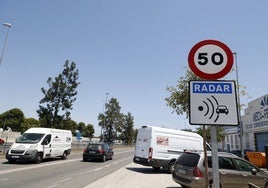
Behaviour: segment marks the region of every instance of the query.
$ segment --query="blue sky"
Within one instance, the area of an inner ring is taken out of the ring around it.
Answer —
[[[7,29],[2,23],[8,22],[13,25],[9,33],[6,49],[0,69],[0,83],[1,87],[0,102],[0,114],[12,108],[20,108],[27,118],[31,117],[38,118],[36,111],[40,100],[43,96],[40,89],[47,86],[46,82],[49,76],[53,78],[60,73],[66,60],[75,61],[80,75],[77,99],[71,114],[72,119],[77,122],[92,123],[95,127],[97,133],[99,130],[97,116],[102,113],[107,91],[109,93],[108,98],[115,97],[119,102],[122,113],[130,112],[134,117],[135,128],[145,125],[151,125],[164,126],[177,129],[194,128],[184,117],[172,113],[172,109],[166,105],[165,98],[170,95],[166,90],[167,86],[175,86],[180,77],[184,75],[185,71],[184,67],[188,67],[188,53],[195,44],[203,40],[212,39],[224,42],[232,51],[237,53],[239,81],[246,89],[251,98],[242,97],[240,102],[245,104],[268,93],[266,85],[267,64],[268,24],[267,1],[261,0],[257,2],[240,0],[208,1],[148,0],[79,0],[75,1],[67,0],[48,0],[44,1],[28,0],[23,1],[15,0],[1,0],[0,5],[0,44],[1,50],[4,43],[4,39]],[[226,78],[231,79],[236,79],[235,73],[229,73]]]

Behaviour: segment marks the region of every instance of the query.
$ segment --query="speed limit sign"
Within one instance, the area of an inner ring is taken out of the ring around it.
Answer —
[[[212,80],[218,79],[224,77],[231,69],[233,65],[233,60],[234,60],[232,51],[230,50],[228,46],[221,42],[216,40],[205,40],[200,42],[193,46],[188,56],[188,63],[191,69],[195,74],[201,78],[205,79]]]

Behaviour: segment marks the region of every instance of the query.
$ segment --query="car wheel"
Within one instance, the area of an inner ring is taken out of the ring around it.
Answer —
[[[41,163],[42,159],[42,157],[40,153],[37,153],[35,157],[34,162],[37,164]]]
[[[171,173],[172,174],[174,170],[174,166],[175,162],[170,162],[168,168],[168,173]]]
[[[83,157],[83,161],[87,161],[87,158],[85,157]]]
[[[106,160],[106,155],[104,154],[102,158],[102,162],[105,162]]]
[[[67,152],[65,151],[62,156],[61,158],[64,160],[67,159]]]

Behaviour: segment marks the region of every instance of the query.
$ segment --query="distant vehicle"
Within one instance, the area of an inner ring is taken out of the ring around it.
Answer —
[[[219,170],[219,179],[220,187],[225,188],[248,188],[250,183],[257,186],[261,188],[268,188],[268,174],[266,171],[262,170],[251,163],[233,154],[225,152],[218,152]],[[203,188],[205,187],[206,176],[205,167],[205,161],[204,152],[184,152],[176,161],[174,167],[174,171],[172,175],[173,180],[179,184],[184,188],[194,188],[198,187]],[[212,157],[211,152],[207,152],[208,159],[209,183],[209,188],[213,187],[212,170]]]
[[[159,170],[161,167],[165,169],[170,173],[172,173],[176,159],[186,150],[194,151],[203,150],[203,138],[199,134],[191,132],[177,130],[168,128],[164,128],[152,126],[142,126],[138,131],[135,148],[133,162],[146,166],[151,166],[155,170]]]
[[[241,150],[231,150],[230,154],[231,153],[232,153],[240,157],[242,157],[241,152]],[[247,154],[247,152],[251,152],[255,150],[249,149],[245,149],[244,152],[244,159],[249,160]]]
[[[4,139],[0,138],[0,145],[5,143]]]
[[[60,157],[65,160],[71,151],[72,135],[70,130],[53,129],[47,128],[30,128],[21,135],[10,147],[6,154],[6,158],[10,163],[14,163],[18,160],[25,161],[33,161],[36,163],[40,163],[43,159],[47,158],[56,157]]]
[[[242,157],[241,152],[241,150],[231,150],[230,154],[231,153],[234,154],[240,157]]]
[[[89,143],[85,149],[84,148],[83,155],[83,161],[92,160],[96,159],[104,162],[108,159],[110,159],[112,160],[114,155],[113,148],[112,148],[106,143]]]

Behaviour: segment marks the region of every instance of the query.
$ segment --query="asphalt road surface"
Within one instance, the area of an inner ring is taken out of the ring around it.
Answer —
[[[133,148],[126,148],[122,149],[114,149],[115,154],[113,160],[109,160],[105,162],[94,161],[82,162],[82,153],[77,153],[69,155],[67,160],[55,159],[45,161],[39,164],[25,163],[20,163],[10,164],[4,159],[0,159],[0,188],[34,188],[38,187],[43,188],[74,188],[85,187],[102,178],[113,173],[118,170],[131,163],[133,156]]]

